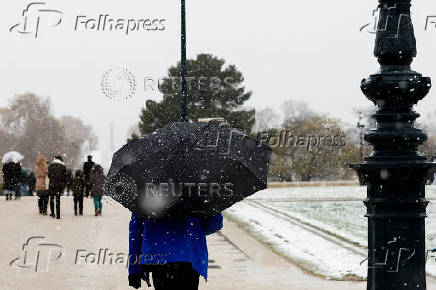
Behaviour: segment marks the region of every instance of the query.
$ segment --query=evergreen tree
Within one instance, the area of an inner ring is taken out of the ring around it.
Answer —
[[[225,66],[225,61],[209,54],[199,54],[196,59],[187,60],[188,90],[188,111],[190,120],[196,121],[200,118],[219,117],[223,118],[233,127],[249,134],[254,124],[254,119],[255,111],[242,109],[243,104],[250,98],[252,92],[247,92],[242,84],[244,80],[242,73],[238,71],[234,65]],[[158,87],[163,94],[163,100],[159,102],[150,100],[146,102],[146,107],[141,110],[139,127],[142,135],[149,134],[169,123],[178,121],[180,120],[181,90],[181,68],[180,62],[175,66],[171,67],[168,71],[168,75]],[[131,136],[134,138],[138,136]]]

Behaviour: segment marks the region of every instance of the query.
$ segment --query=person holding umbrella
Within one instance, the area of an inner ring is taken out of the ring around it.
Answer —
[[[2,160],[3,166],[2,170],[4,181],[4,185],[3,190],[7,200],[12,200],[12,194],[15,194],[15,199],[19,198],[20,192],[19,183],[21,175],[21,167],[20,162],[24,157],[19,153],[14,151],[10,151],[3,156]]]
[[[55,156],[52,162],[48,168],[48,176],[50,180],[49,183],[50,205],[51,217],[55,217],[54,208],[54,203],[56,198],[56,218],[60,220],[60,197],[64,191],[66,184],[67,180],[66,169],[65,165],[61,156]]]
[[[47,215],[48,197],[48,169],[47,159],[43,155],[39,155],[36,162],[35,166],[36,182],[36,190],[38,198],[38,206],[40,214]]]
[[[169,124],[152,134],[130,142],[114,154],[105,189],[108,195],[132,211],[129,227],[129,285],[137,289],[141,287],[141,280],[145,280],[150,287],[149,272],[152,272],[153,284],[156,290],[183,289],[198,289],[200,275],[207,279],[208,259],[206,236],[221,229],[223,218],[221,211],[262,189],[266,188],[267,173],[272,150],[229,126],[223,126],[219,122],[195,123],[189,122],[188,110],[189,104],[187,81],[185,0],[181,0],[181,57],[182,95],[180,122]],[[150,187],[153,193],[162,183],[167,192],[170,184],[198,184],[197,194],[192,195],[191,187],[187,190],[180,187],[163,196],[147,193]],[[203,195],[200,184],[210,185],[208,194]],[[227,185],[231,185],[232,189],[228,190]]]
[[[133,213],[130,221],[129,228],[130,232],[129,237],[129,285],[137,289],[141,287],[141,280],[145,280],[150,287],[149,272],[152,272],[153,284],[156,290],[179,289],[198,289],[200,275],[207,279],[208,261],[208,253],[206,240],[206,236],[215,232],[221,229],[223,225],[223,217],[221,213],[211,218],[188,217],[182,220],[160,219],[141,219]]]
[[[4,181],[4,188],[3,186],[4,193],[6,197],[6,200],[12,200],[12,195],[14,194],[16,199],[18,198],[20,189],[19,188],[19,178],[21,174],[21,167],[19,163],[9,162],[5,164],[4,164],[2,169]]]

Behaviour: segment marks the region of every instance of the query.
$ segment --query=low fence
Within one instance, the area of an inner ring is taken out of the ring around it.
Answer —
[[[319,187],[326,186],[324,187],[331,186],[358,186],[360,181],[356,180],[352,180],[350,181],[327,181],[295,182],[268,182],[268,188],[276,188],[297,187]]]

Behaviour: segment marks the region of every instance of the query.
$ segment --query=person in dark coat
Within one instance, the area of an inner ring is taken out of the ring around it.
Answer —
[[[4,182],[3,189],[4,193],[6,197],[6,200],[12,200],[12,194],[15,194],[15,198],[18,198],[20,194],[19,182],[21,177],[21,167],[20,163],[9,162],[9,163],[4,164],[2,170]]]
[[[73,173],[72,169],[67,169],[66,172],[67,177],[65,178],[67,179],[66,188],[67,194],[66,194],[68,197],[71,189],[71,182],[73,178]]]
[[[86,197],[89,197],[90,188],[91,186],[89,182],[90,178],[91,171],[95,164],[92,160],[92,156],[90,155],[88,156],[87,157],[87,162],[84,162],[83,167],[83,173],[86,183],[85,193]]]
[[[133,213],[129,225],[129,277],[128,275],[129,285],[137,289],[141,287],[141,280],[145,280],[150,287],[149,272],[152,272],[153,284],[156,290],[180,289],[193,290],[198,289],[200,275],[207,279],[208,261],[208,253],[206,240],[206,236],[215,232],[221,229],[223,225],[223,215],[220,213],[214,217],[208,218],[188,217],[181,221],[177,221],[164,219],[141,219]]]
[[[77,170],[75,173],[75,178],[73,178],[70,184],[74,199],[74,210],[76,217],[78,213],[78,207],[79,209],[79,214],[83,216],[83,198],[85,186],[85,181],[81,170]]]
[[[98,216],[102,214],[102,202],[101,202],[103,194],[103,187],[106,180],[106,176],[104,174],[103,169],[99,164],[95,165],[91,172],[90,178],[89,182],[91,186],[91,194],[94,200],[95,212],[95,216]]]
[[[22,168],[21,167],[21,172],[19,180],[20,195],[18,196],[16,196],[16,198],[20,198],[22,196],[29,196],[29,190],[28,192],[29,183],[28,185],[29,178],[29,174],[28,169]]]
[[[55,156],[52,162],[48,168],[48,176],[50,180],[49,182],[50,208],[51,212],[50,216],[55,217],[54,208],[54,203],[56,198],[56,218],[60,220],[60,197],[64,191],[66,184],[67,180],[66,169],[65,165],[61,156]]]
[[[35,189],[36,180],[36,176],[34,172],[30,172],[28,178],[29,195],[32,196],[34,195]]]

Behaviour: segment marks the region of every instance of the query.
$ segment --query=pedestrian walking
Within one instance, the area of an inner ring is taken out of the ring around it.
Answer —
[[[32,196],[34,195],[36,188],[36,176],[34,172],[30,172],[28,176],[29,195]]]
[[[103,187],[106,180],[106,176],[104,174],[103,169],[100,165],[96,164],[93,168],[90,175],[90,180],[89,180],[91,187],[91,196],[92,196],[94,200],[95,212],[95,216],[101,215],[102,213],[102,202],[101,202],[103,194]]]
[[[25,168],[21,168],[21,172],[19,180],[19,186],[20,190],[19,192],[20,194],[15,198],[19,198],[22,196],[29,196],[29,189],[28,191],[29,185],[28,183],[29,179],[29,175],[28,177],[29,170]]]
[[[6,195],[6,200],[12,200],[12,195],[15,195],[15,199],[17,199],[18,198],[20,194],[19,181],[21,177],[21,166],[19,162],[9,162],[4,164],[2,170],[4,182],[3,189],[5,197]]]
[[[47,215],[47,210],[49,194],[48,190],[49,188],[48,172],[48,168],[47,159],[43,155],[39,155],[36,162],[35,167],[36,182],[35,186],[38,198],[38,208],[40,214]]]
[[[67,169],[66,172],[66,196],[69,196],[71,189],[71,182],[73,178],[73,173],[72,169]]]
[[[83,215],[83,198],[85,187],[85,181],[81,170],[77,170],[75,173],[75,176],[70,183],[73,196],[74,200],[74,212],[77,217],[79,211],[79,215]]]
[[[200,275],[207,279],[208,261],[208,254],[206,240],[206,236],[220,230],[224,224],[222,222],[223,218],[221,212],[214,217],[208,218],[189,217],[181,220],[159,219],[141,219],[132,213],[129,228],[130,232],[129,237],[129,285],[137,289],[141,287],[141,280],[145,280],[150,287],[149,273],[152,272],[153,285],[156,290],[180,289],[193,290],[198,289]]]
[[[89,183],[91,171],[95,164],[92,160],[92,156],[90,155],[88,156],[87,157],[87,162],[84,162],[83,167],[83,173],[86,183],[85,193],[86,197],[89,197],[89,195],[91,187],[90,182]]]
[[[64,191],[66,184],[66,169],[65,165],[61,156],[55,156],[48,168],[48,176],[50,180],[49,185],[50,205],[51,217],[55,217],[60,220],[60,197]],[[54,210],[54,204],[56,200],[56,216]]]

